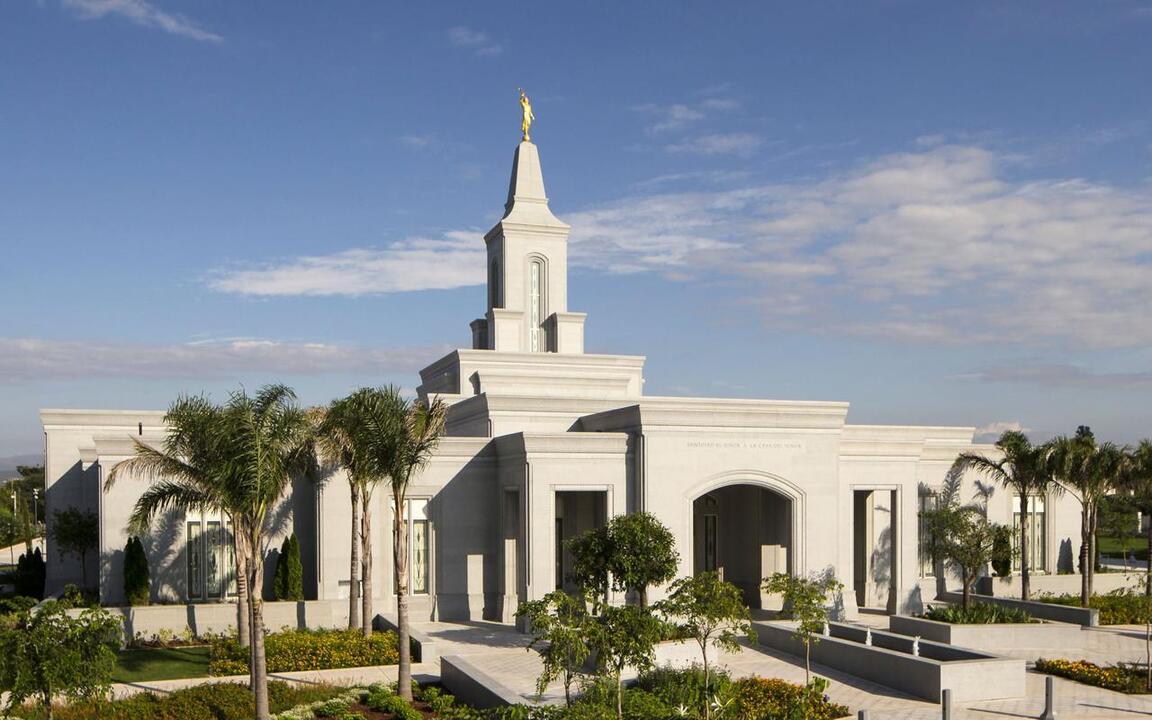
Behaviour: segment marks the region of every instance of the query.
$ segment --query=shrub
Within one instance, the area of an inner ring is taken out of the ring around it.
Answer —
[[[945,605],[935,606],[923,614],[924,619],[956,624],[990,624],[1029,623],[1040,622],[1022,609],[1001,606],[989,603],[973,603],[967,608],[957,605]]]
[[[1002,525],[997,527],[993,543],[991,565],[994,573],[1000,577],[1007,577],[1011,574],[1012,558],[1012,528]]]
[[[1089,607],[1098,609],[1101,625],[1131,624],[1144,624],[1149,621],[1150,604],[1144,594],[1136,594],[1122,589],[1103,595],[1094,595],[1090,598]],[[1080,596],[1071,594],[1054,595],[1046,594],[1033,598],[1041,602],[1080,607]]]
[[[364,638],[360,630],[301,630],[284,631],[268,635],[265,641],[268,672],[285,672],[396,664],[398,660],[398,649],[395,632],[375,633],[369,638]],[[240,674],[248,672],[248,649],[241,648],[235,637],[216,639],[212,644],[209,671],[212,675]]]
[[[703,706],[715,700],[722,704],[730,699],[733,685],[731,678],[722,670],[713,669],[710,674],[710,690],[706,681],[703,668],[697,665],[682,669],[666,666],[654,669],[639,676],[634,688],[649,693],[670,709],[679,713],[684,712],[696,717]]]
[[[303,601],[303,582],[299,543],[294,533],[283,542],[274,573],[274,592],[276,600],[287,601]]]
[[[1076,661],[1060,659],[1047,660],[1041,658],[1036,661],[1035,667],[1037,671],[1055,675],[1083,683],[1125,693],[1147,693],[1146,674],[1144,668],[1126,665],[1102,666],[1083,660]]]
[[[380,712],[393,714],[396,720],[422,720],[422,715],[405,700],[399,696],[391,693],[374,693],[369,696],[366,704],[371,709]]]
[[[150,600],[150,582],[148,562],[142,543],[138,537],[130,537],[126,545],[124,553],[124,573],[123,580],[126,602],[131,606],[137,606],[148,605]]]
[[[664,720],[674,715],[673,709],[666,704],[659,696],[639,688],[630,688],[625,691],[622,701],[622,710],[624,717],[630,720]]]
[[[827,695],[822,694],[819,686],[815,685],[810,688],[773,678],[750,677],[741,679],[735,682],[732,689],[732,699],[728,716],[742,720],[787,720],[794,717],[802,717],[799,713],[803,711],[805,720],[830,720],[848,715],[852,711],[846,706],[831,702]],[[805,698],[808,705],[804,709]]]
[[[40,549],[36,548],[31,554],[21,554],[18,560],[14,580],[17,595],[32,597],[39,599],[43,599],[46,574],[46,564]]]

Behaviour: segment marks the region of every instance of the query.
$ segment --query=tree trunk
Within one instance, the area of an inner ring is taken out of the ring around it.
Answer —
[[[246,552],[241,543],[237,542],[234,534],[233,541],[236,564],[235,570],[237,581],[237,622],[238,640],[241,648],[250,648],[250,625],[249,621],[251,612],[248,585],[248,564]],[[233,524],[233,534],[235,531],[235,524]]]
[[[1098,512],[1096,505],[1092,503],[1089,513],[1089,529],[1088,533],[1089,547],[1089,558],[1091,562],[1088,567],[1087,580],[1087,598],[1088,602],[1083,606],[1088,608],[1094,591],[1094,578],[1096,570],[1097,558],[1097,547],[1096,536]]]
[[[1082,503],[1081,522],[1080,566],[1081,574],[1081,607],[1085,608],[1089,607],[1091,569],[1089,564],[1090,552],[1090,542],[1089,538],[1090,528],[1090,518],[1088,503]]]
[[[359,577],[360,565],[359,553],[361,545],[360,530],[360,498],[359,489],[350,481],[352,515],[351,524],[351,550],[349,596],[349,629],[356,629],[360,627],[360,581]]]
[[[252,666],[253,692],[255,700],[255,720],[269,720],[270,714],[264,632],[263,605],[262,594],[259,590],[262,586],[264,573],[262,560],[257,557],[251,564],[250,574],[252,591],[251,596],[252,618],[251,632],[252,636]],[[260,544],[257,538],[253,538],[252,546],[254,550],[254,555],[258,555]]]
[[[710,678],[706,646],[704,646],[702,654],[705,684],[704,687],[704,696],[703,700],[704,704],[704,714],[705,720],[710,720],[710,707],[708,699],[709,691],[709,676]]]
[[[966,611],[968,610],[970,602],[970,596],[972,581],[966,569],[962,570],[963,577],[962,580],[963,585],[962,590],[962,608]]]
[[[361,554],[362,600],[362,614],[363,634],[366,638],[371,636],[373,627],[374,612],[373,607],[373,583],[372,570],[373,566],[370,503],[371,497],[370,490],[364,489],[361,505],[361,536],[362,550]]]
[[[1028,496],[1027,492],[1022,492],[1020,496],[1021,518],[1021,534],[1020,543],[1021,565],[1021,599],[1027,602],[1030,598],[1030,588],[1028,558],[1028,525],[1029,521],[1028,510]]]
[[[407,551],[408,537],[404,506],[405,496],[403,492],[394,492],[394,561],[396,573],[397,619],[399,660],[398,669],[398,694],[405,700],[412,701],[411,678],[411,655],[408,610],[408,555]]]
[[[811,683],[810,678],[810,655],[811,639],[806,637],[804,638],[805,649],[805,688],[809,687]]]
[[[623,720],[622,707],[622,681],[621,676],[622,674],[619,670],[616,674],[616,712],[617,720]]]

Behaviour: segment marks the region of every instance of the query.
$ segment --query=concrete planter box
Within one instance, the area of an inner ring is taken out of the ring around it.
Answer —
[[[1052,650],[1082,649],[1084,640],[1081,626],[1055,622],[997,624],[955,624],[908,616],[891,616],[889,620],[889,631],[908,636],[919,636],[925,640],[968,648],[992,651],[1004,651],[1029,649]]]
[[[1030,578],[1031,592],[1034,597],[1041,594],[1070,594],[1079,596],[1081,589],[1081,578],[1080,574],[1050,575],[1040,575],[1032,574]],[[994,597],[1019,598],[1021,594],[1020,575],[1014,574],[1006,577],[983,577],[978,579],[974,588],[977,593]],[[1094,592],[1098,594],[1106,594],[1118,589],[1126,589],[1132,587],[1135,576],[1143,574],[1143,570],[1133,570],[1126,572],[1095,573],[1093,582]]]
[[[913,637],[882,631],[872,631],[873,646],[864,645],[866,629],[834,622],[830,627],[831,637],[823,637],[811,647],[812,662],[890,687],[933,702],[939,702],[943,689],[951,689],[955,701],[971,701],[1022,697],[1025,692],[1025,664],[1023,660],[1001,657],[988,653],[925,640],[920,641],[920,657],[911,655]],[[805,654],[803,643],[794,636],[791,623],[757,622],[755,626],[760,644],[801,657]]]
[[[1020,609],[1024,610],[1036,619],[1080,625],[1086,627],[1094,627],[1099,625],[1099,610],[1094,608],[1084,608],[1046,603],[1038,601],[1024,601],[1007,598],[981,596],[973,596],[973,601]],[[962,593],[949,591],[938,595],[939,600],[959,605],[962,601]]]
[[[169,632],[177,636],[189,631],[195,635],[232,632],[236,630],[237,607],[235,602],[179,605],[164,605],[109,607],[104,609],[123,618],[125,636],[130,639],[139,635],[146,639],[163,632]],[[348,600],[318,600],[295,602],[265,601],[263,605],[265,628],[272,633],[286,627],[315,629],[347,627]],[[68,612],[78,614],[83,610],[73,610]]]

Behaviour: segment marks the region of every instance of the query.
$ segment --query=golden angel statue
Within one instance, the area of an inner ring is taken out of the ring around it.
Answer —
[[[521,127],[524,141],[530,141],[530,137],[529,132],[531,125],[535,118],[533,113],[531,104],[523,89],[519,89],[520,95],[520,104],[522,107],[522,122]]]

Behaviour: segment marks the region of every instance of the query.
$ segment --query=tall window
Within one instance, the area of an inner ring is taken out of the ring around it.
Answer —
[[[1028,518],[1022,522],[1020,496],[1016,494],[1013,498],[1013,571],[1020,571],[1020,558],[1019,545],[1022,527],[1026,527],[1028,534],[1028,563],[1030,571],[1044,572],[1046,568],[1046,516],[1045,499],[1041,496],[1028,496]]]
[[[543,331],[541,325],[544,312],[542,287],[544,271],[543,262],[539,260],[531,260],[529,268],[529,315],[531,351],[538,352],[543,351]]]
[[[206,592],[209,597],[215,598],[222,596],[224,563],[222,523],[218,521],[207,521]]]
[[[187,522],[187,592],[189,600],[198,599],[203,599],[204,595],[203,576],[203,546],[202,525],[200,521]]]
[[[919,567],[919,577],[934,577],[934,564],[932,556],[932,552],[935,542],[935,536],[925,514],[936,510],[938,502],[938,495],[934,492],[922,492],[919,496],[918,533]]]
[[[409,501],[408,519],[410,532],[409,537],[410,594],[429,594],[430,551],[429,538],[429,521],[427,515],[428,499],[414,499]]]
[[[490,267],[489,288],[489,304],[490,308],[497,308],[501,307],[500,298],[500,278],[498,261],[493,260]]]

